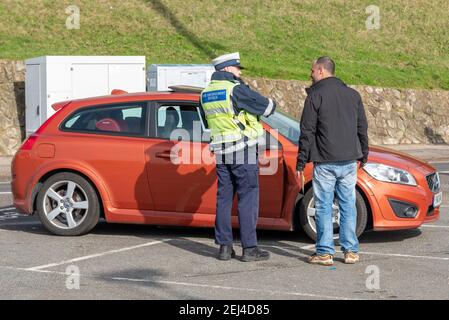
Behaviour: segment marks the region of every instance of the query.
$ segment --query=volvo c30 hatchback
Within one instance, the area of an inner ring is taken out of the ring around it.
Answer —
[[[205,120],[199,107],[199,93],[183,93],[179,92],[147,93],[119,94],[58,103],[52,106],[57,112],[23,143],[12,161],[12,189],[16,208],[29,215],[37,213],[42,223],[49,232],[58,235],[72,236],[89,233],[102,217],[109,223],[121,223],[205,227],[214,227],[216,203],[216,178],[214,157],[209,151],[208,144],[210,137]],[[369,163],[358,171],[356,198],[358,236],[366,230],[393,230],[418,228],[424,223],[438,219],[442,196],[439,177],[434,167],[410,156],[379,147],[370,147]],[[300,190],[302,184],[296,177],[295,169],[299,134],[299,123],[288,115],[278,112],[264,120],[265,140],[259,153],[260,167],[260,210],[258,224],[259,229],[287,230],[302,230],[312,239],[316,239],[315,211],[312,188],[312,164],[306,165],[304,190]],[[339,207],[335,201],[333,218],[335,235],[339,235]],[[239,227],[234,203],[232,224]]]

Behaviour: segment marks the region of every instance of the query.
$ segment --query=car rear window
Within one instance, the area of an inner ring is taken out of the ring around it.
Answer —
[[[62,124],[61,129],[65,131],[94,133],[137,136],[144,135],[145,131],[146,107],[146,103],[131,103],[133,104],[101,106],[84,108],[69,116]]]

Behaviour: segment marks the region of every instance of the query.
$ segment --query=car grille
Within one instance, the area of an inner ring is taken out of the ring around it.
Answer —
[[[426,176],[427,183],[431,191],[435,193],[440,191],[440,181],[438,173],[437,172]]]

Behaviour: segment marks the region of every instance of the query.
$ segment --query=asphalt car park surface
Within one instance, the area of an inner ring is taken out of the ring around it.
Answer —
[[[360,238],[361,262],[355,265],[344,265],[341,252],[337,253],[335,265],[331,267],[313,266],[306,263],[307,256],[313,252],[314,245],[304,234],[269,231],[258,231],[259,244],[271,253],[271,260],[246,264],[236,259],[224,262],[216,259],[217,247],[214,243],[212,229],[184,228],[108,224],[101,222],[90,234],[79,237],[60,237],[49,234],[43,227],[36,216],[25,216],[18,213],[12,205],[12,197],[8,183],[0,183],[0,299],[449,299],[449,174],[443,173],[441,179],[444,196],[439,221],[414,230],[366,233]],[[236,232],[235,244],[237,256],[242,255]]]

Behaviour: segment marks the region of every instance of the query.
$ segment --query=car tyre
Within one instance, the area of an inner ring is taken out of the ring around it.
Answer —
[[[310,188],[306,193],[299,203],[299,210],[297,211],[299,216],[299,222],[302,229],[310,239],[316,242],[317,236],[315,229],[308,218],[307,213],[309,206],[313,200],[313,188]],[[368,209],[364,199],[358,190],[356,190],[356,201],[357,219],[356,234],[358,238],[365,230],[367,226],[368,220]],[[338,231],[340,230],[334,228],[334,239],[338,240]]]
[[[69,172],[63,172],[54,175],[45,181],[37,196],[37,212],[40,219],[45,228],[50,232],[56,235],[65,236],[77,236],[85,234],[91,231],[98,223],[100,216],[100,206],[98,197],[96,192],[92,185],[84,178],[77,174]]]

